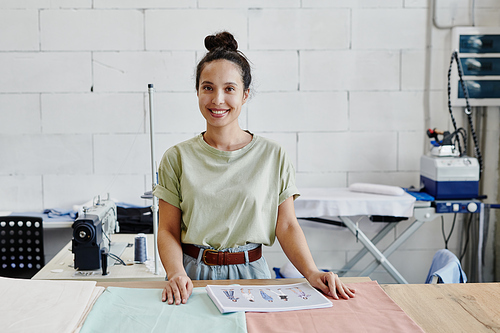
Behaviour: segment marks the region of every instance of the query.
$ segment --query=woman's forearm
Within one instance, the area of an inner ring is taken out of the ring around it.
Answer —
[[[285,254],[288,258],[301,274],[307,278],[309,275],[318,271],[309,248],[305,237],[296,218],[293,203],[293,198],[290,197],[281,204],[279,208],[278,219],[276,230],[276,235]]]
[[[170,278],[180,275],[185,275],[185,271],[183,265],[183,255],[180,240],[167,231],[163,230],[158,230],[158,249],[161,261],[169,279]]]
[[[179,209],[169,204],[162,200],[159,200],[159,217],[158,240],[158,247],[159,255],[168,277],[169,278],[184,274],[185,276],[185,271],[183,265],[183,254],[181,244],[181,213]]]

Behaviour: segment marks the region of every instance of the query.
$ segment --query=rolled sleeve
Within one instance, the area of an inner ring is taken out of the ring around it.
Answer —
[[[180,209],[180,201],[178,196],[161,185],[156,185],[154,191],[153,190],[153,195],[166,202]]]
[[[283,203],[285,200],[292,196],[294,200],[298,198],[300,195],[300,194],[297,187],[294,185],[288,188],[279,195],[279,204]]]

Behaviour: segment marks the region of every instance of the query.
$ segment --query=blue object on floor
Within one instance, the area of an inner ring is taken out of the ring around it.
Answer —
[[[425,283],[427,284],[431,283],[434,276],[438,277],[437,278],[437,283],[466,283],[467,279],[466,275],[461,266],[459,259],[450,251],[446,249],[441,250],[437,251],[433,258],[431,266]]]

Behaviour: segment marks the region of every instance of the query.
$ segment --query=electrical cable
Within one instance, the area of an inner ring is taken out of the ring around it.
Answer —
[[[465,112],[467,116],[472,137],[474,142],[475,154],[478,159],[479,164],[480,168],[480,178],[482,171],[482,157],[479,149],[479,145],[476,133],[475,132],[473,124],[471,108],[469,102],[469,96],[467,87],[464,82],[463,77],[463,72],[461,63],[459,60],[457,51],[454,51],[452,55],[457,63],[457,67],[459,76],[459,80],[462,87],[463,92],[466,104]],[[450,99],[450,94],[449,97]]]
[[[456,61],[459,78],[460,85],[462,89],[464,96],[466,105],[465,110],[468,120],[470,131],[473,139],[475,155],[478,161],[479,165],[479,177],[480,179],[483,171],[483,162],[482,155],[480,151],[477,136],[474,129],[472,117],[472,113],[471,108],[469,102],[469,96],[467,87],[463,79],[463,72],[462,68],[461,63],[458,57],[458,52],[454,51],[451,56],[449,69],[448,72],[448,108],[451,118],[453,126],[455,131],[454,134],[459,133],[459,130],[461,129],[465,132],[466,129],[458,128],[453,114],[451,102],[451,74],[453,62]],[[457,142],[458,148],[461,156],[466,153],[466,150],[462,151],[459,139]],[[465,138],[465,134],[463,132],[461,137]],[[464,144],[466,148],[466,142],[464,138]]]
[[[448,82],[447,86],[448,98],[448,109],[450,114],[453,127],[456,133],[457,129],[457,126],[456,121],[453,115],[453,112],[451,102],[451,74],[455,51],[450,59],[450,63],[448,71]],[[458,148],[461,155],[462,155],[462,150],[460,144],[460,142],[458,142]]]
[[[101,225],[101,229],[102,233],[108,241],[108,248],[111,248],[111,241],[107,234],[106,233],[102,228],[102,223]]]
[[[114,259],[120,263],[121,264],[125,266],[127,266],[127,264],[118,256],[112,253],[108,253],[107,255],[113,259]]]
[[[470,237],[470,228],[472,224],[472,219],[474,215],[474,214],[471,213],[470,216],[467,226],[467,230],[466,239],[463,250],[459,258],[460,262],[461,262],[466,253]]]
[[[122,265],[127,266],[127,264],[118,256],[112,253],[107,253],[107,256],[112,257],[110,258],[114,259],[122,264]],[[102,232],[105,237],[108,241],[108,247],[110,250],[111,246],[111,241],[107,234],[103,231]]]
[[[448,236],[445,235],[444,226],[444,218],[445,217],[441,216],[441,228],[444,241],[445,245],[445,249],[448,249],[448,243],[451,237],[455,226],[457,215],[455,212],[451,229],[449,232]]]
[[[458,135],[460,134],[464,143],[464,151],[467,151],[467,137],[466,130],[463,128],[459,128],[456,133],[455,141],[456,139],[457,143],[460,139]]]

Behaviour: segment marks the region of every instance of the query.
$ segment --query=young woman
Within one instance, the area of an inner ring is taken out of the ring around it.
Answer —
[[[354,297],[354,290],[345,286],[336,275],[330,272],[320,272],[315,265],[302,231],[296,219],[293,200],[300,195],[295,185],[295,171],[284,149],[276,143],[241,129],[237,120],[249,96],[251,80],[250,66],[245,56],[239,51],[237,42],[229,32],[206,36],[205,43],[208,52],[198,65],[196,75],[196,89],[201,113],[206,120],[206,131],[191,139],[168,149],[162,158],[159,168],[159,183],[153,192],[159,199],[159,220],[158,245],[161,259],[167,274],[167,280],[162,299],[170,304],[186,303],[193,289],[192,279],[248,279],[271,278],[270,272],[262,253],[262,245],[272,245],[277,237],[287,257],[314,287],[337,299]]]

